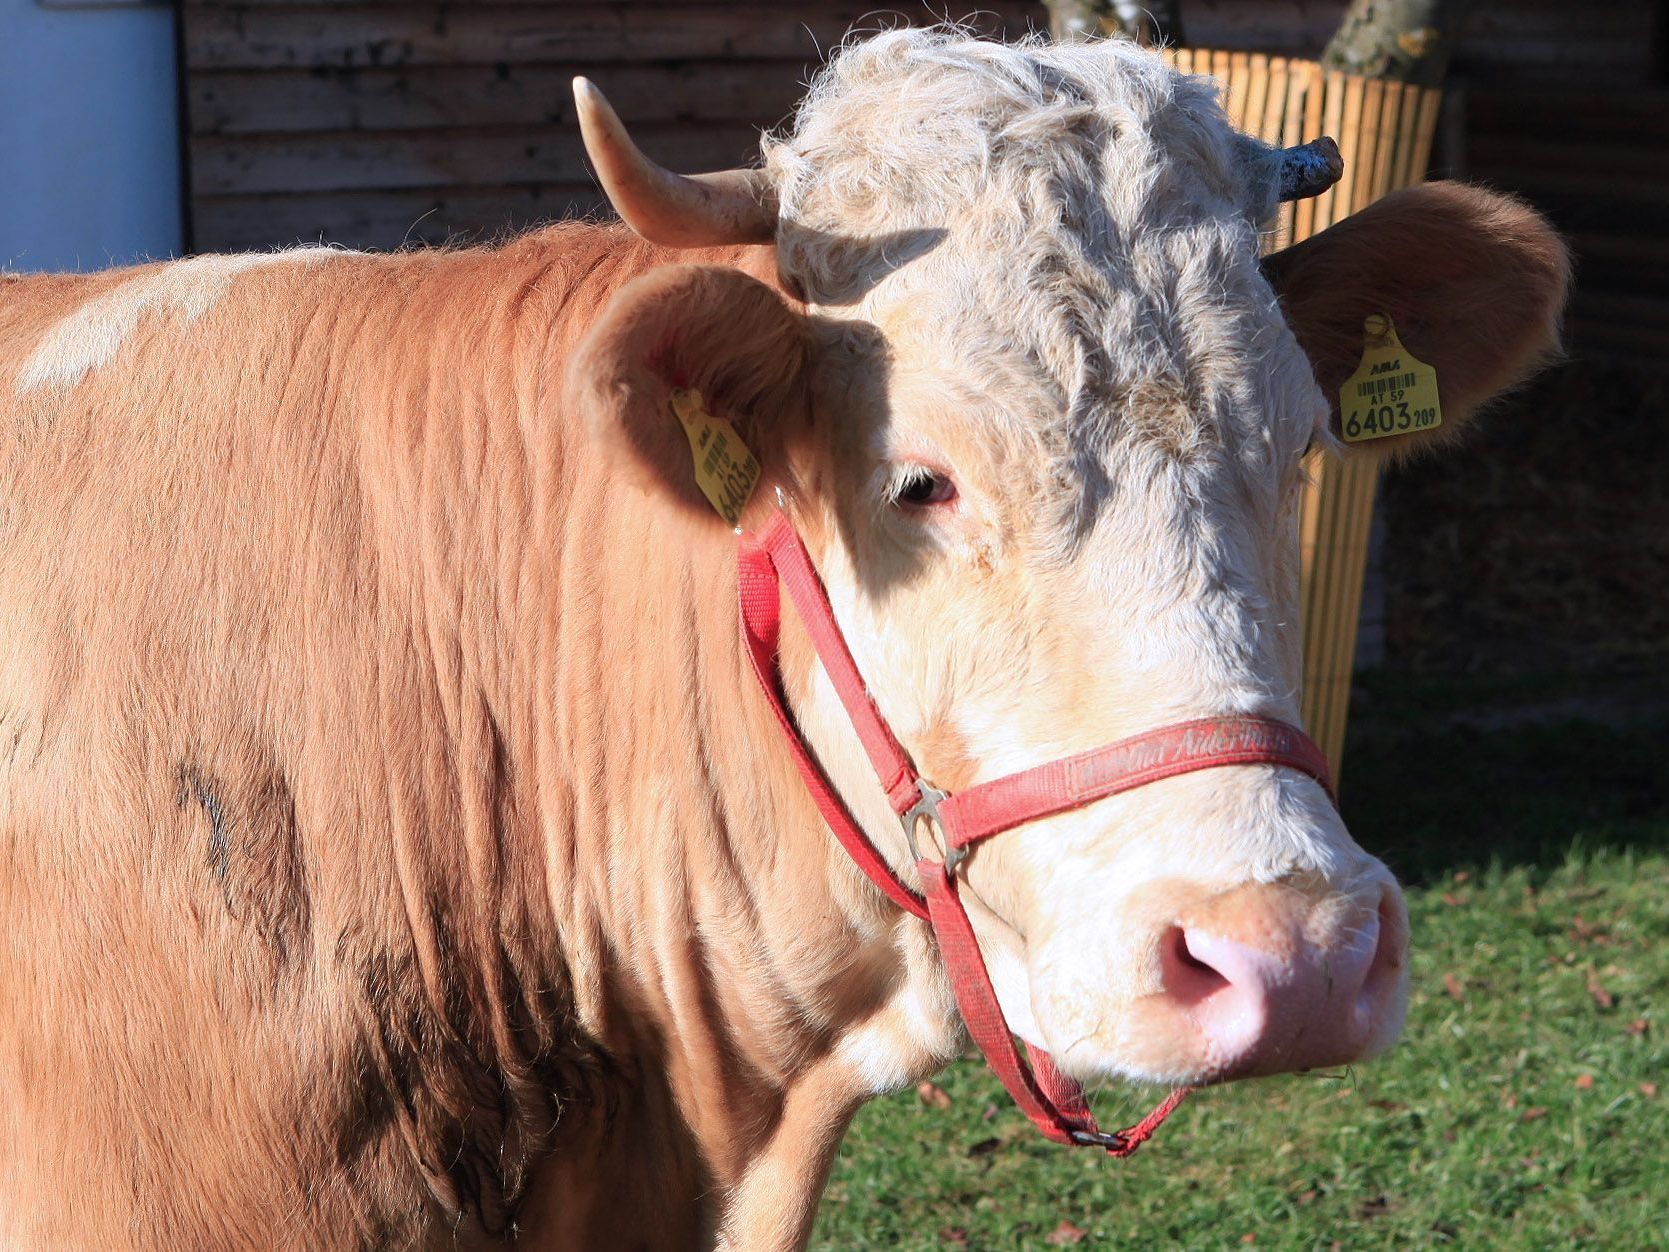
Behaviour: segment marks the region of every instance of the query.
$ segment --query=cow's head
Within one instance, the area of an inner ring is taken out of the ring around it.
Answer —
[[[1279,255],[1259,261],[1259,227],[1274,208],[1281,156],[1233,132],[1208,80],[1185,77],[1129,43],[1007,46],[909,29],[847,47],[816,83],[786,138],[767,141],[765,170],[688,181],[642,163],[594,89],[579,84],[590,149],[622,215],[647,235],[678,244],[774,240],[783,293],[731,270],[676,266],[655,271],[620,292],[579,356],[576,377],[592,418],[697,512],[704,509],[665,392],[674,383],[698,385],[738,422],[788,496],[856,659],[882,711],[925,775],[951,790],[1189,718],[1239,712],[1299,721],[1298,503],[1306,449],[1379,457],[1419,445],[1415,434],[1344,449],[1329,432],[1339,387],[1361,357],[1364,318],[1384,312],[1440,378],[1445,435],[1552,349],[1568,273],[1564,248],[1536,214],[1503,196],[1443,183],[1403,192]],[[973,915],[1010,1024],[1077,1074],[1191,1082],[1349,1061],[1389,1045],[1399,1031],[1406,997],[1406,913],[1392,874],[1353,842],[1319,784],[1290,770],[1258,765],[1191,773],[1021,828],[980,847],[962,870]],[[804,652],[790,663],[789,692],[804,730],[876,842],[905,867],[904,843],[829,686]]]

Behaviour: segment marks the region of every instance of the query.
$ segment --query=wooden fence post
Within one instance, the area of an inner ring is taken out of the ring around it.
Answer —
[[[1312,61],[1195,48],[1165,50],[1165,57],[1182,71],[1214,75],[1222,82],[1225,107],[1234,126],[1274,144],[1290,145],[1330,133],[1338,142],[1346,166],[1335,188],[1314,199],[1281,206],[1273,243],[1276,249],[1310,236],[1390,192],[1424,180],[1441,100],[1440,89],[1327,70]],[[1308,467],[1311,475],[1300,509],[1301,605],[1304,640],[1302,710],[1307,730],[1328,755],[1335,779],[1339,777],[1377,473],[1372,463],[1316,455]]]

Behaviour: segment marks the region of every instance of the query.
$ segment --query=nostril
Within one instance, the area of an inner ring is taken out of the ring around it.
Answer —
[[[1204,976],[1226,984],[1229,980],[1208,961],[1196,955],[1189,945],[1187,932],[1179,929],[1178,936],[1181,958],[1188,966]]]
[[[1390,937],[1390,947],[1394,949],[1395,964],[1401,965],[1401,948],[1406,942],[1405,927],[1400,891],[1394,884],[1387,884],[1382,891],[1378,914],[1381,930],[1381,951],[1387,948],[1387,937]]]
[[[1346,932],[1331,952],[1329,962],[1330,977],[1348,988],[1360,987],[1381,946],[1384,927],[1378,914],[1369,914],[1355,930]]]
[[[1180,926],[1171,926],[1161,938],[1161,959],[1164,989],[1175,999],[1184,1005],[1194,1005],[1230,985],[1230,981],[1221,971],[1190,948],[1187,934]]]
[[[1377,942],[1364,982],[1364,995],[1377,996],[1400,979],[1406,945],[1406,930],[1398,904],[1399,894],[1394,886],[1387,885],[1382,892],[1377,915]]]

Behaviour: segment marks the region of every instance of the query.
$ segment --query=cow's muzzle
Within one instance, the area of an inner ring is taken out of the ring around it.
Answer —
[[[1346,1064],[1388,1047],[1400,1031],[1405,1001],[1407,922],[1399,888],[1387,879],[1350,894],[1318,894],[1283,885],[1251,884],[1208,897],[1185,908],[1157,937],[1162,988],[1149,1009],[1156,1039],[1169,1039],[1179,1072],[1194,1083]]]

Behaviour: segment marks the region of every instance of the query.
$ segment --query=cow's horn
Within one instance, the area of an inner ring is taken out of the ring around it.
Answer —
[[[1281,153],[1278,199],[1283,202],[1318,196],[1330,188],[1342,177],[1343,160],[1334,139],[1324,136],[1304,144],[1283,149]]]
[[[767,243],[775,238],[777,211],[774,189],[762,171],[736,170],[688,176],[673,173],[648,159],[631,140],[623,123],[597,87],[585,77],[573,79],[577,113],[585,147],[604,190],[621,217],[644,239],[672,247],[693,247],[735,243]]]

